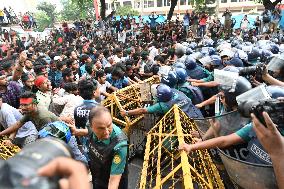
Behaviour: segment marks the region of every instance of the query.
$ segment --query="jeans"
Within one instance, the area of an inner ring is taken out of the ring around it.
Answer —
[[[206,32],[206,25],[200,25],[199,30],[200,28],[199,33],[200,38],[201,37],[205,37],[204,36]]]
[[[72,152],[73,152],[74,156],[75,159],[82,162],[86,165],[88,165],[87,159],[86,158],[81,152],[78,147],[78,145],[75,137],[73,136],[72,135],[68,144],[71,148]]]

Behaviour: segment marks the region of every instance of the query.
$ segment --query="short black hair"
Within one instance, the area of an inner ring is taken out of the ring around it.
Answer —
[[[96,79],[100,78],[104,76],[105,76],[105,72],[102,70],[98,70],[96,73]]]
[[[97,89],[97,85],[98,85],[96,80],[90,79],[82,79],[84,80],[80,80],[78,84],[79,93],[81,97],[85,100],[92,100],[93,98],[93,92]]]
[[[78,90],[78,84],[77,84],[73,82],[68,82],[70,83],[65,83],[64,88],[65,91],[69,93],[74,91]]]
[[[28,91],[26,91],[20,95],[20,98],[31,98],[36,99],[36,97],[35,93]]]
[[[56,63],[56,67],[59,71],[60,70],[62,69],[65,64],[66,66],[66,60],[62,61],[60,61]]]
[[[85,69],[88,74],[92,74],[94,65],[93,63],[86,63],[85,65]]]
[[[67,68],[62,71],[62,76],[63,78],[68,77],[70,77],[73,73],[71,69],[69,68]]]
[[[46,66],[45,66],[41,64],[38,64],[34,66],[34,71],[36,75],[41,75],[44,69],[46,69]]]

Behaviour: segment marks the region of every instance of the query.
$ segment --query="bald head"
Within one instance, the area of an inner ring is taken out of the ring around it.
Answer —
[[[109,110],[103,106],[97,106],[93,108],[92,108],[89,115],[89,121],[91,124],[94,119],[99,119],[105,114],[109,115],[110,116],[111,116]]]

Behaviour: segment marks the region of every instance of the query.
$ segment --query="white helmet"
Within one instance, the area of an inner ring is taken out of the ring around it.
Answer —
[[[220,57],[227,56],[231,58],[235,55],[233,53],[232,50],[228,49],[225,49],[220,53]]]

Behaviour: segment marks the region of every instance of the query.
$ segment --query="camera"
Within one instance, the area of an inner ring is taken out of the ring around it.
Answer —
[[[262,112],[267,112],[269,115],[274,124],[275,124],[280,128],[284,128],[284,102],[283,100],[275,99],[265,99],[267,100],[255,101],[252,100],[243,102],[242,103],[238,105],[238,110],[242,116],[246,117],[250,117],[250,114],[253,113],[263,125],[267,126],[266,125]]]
[[[54,138],[43,138],[45,139],[40,139],[35,142],[28,145],[19,152],[19,153],[5,161],[0,161],[0,183],[1,189],[15,189],[13,188],[22,189],[55,189],[59,188],[58,182],[60,178],[58,177],[46,178],[48,177],[41,177],[37,175],[37,170],[51,161],[57,157],[72,157],[71,151],[66,144],[62,141],[58,139]]]
[[[262,76],[265,71],[266,68],[264,64],[256,64],[258,65],[246,67],[240,70],[239,73],[240,76],[255,76],[255,79],[258,81],[262,81]]]

